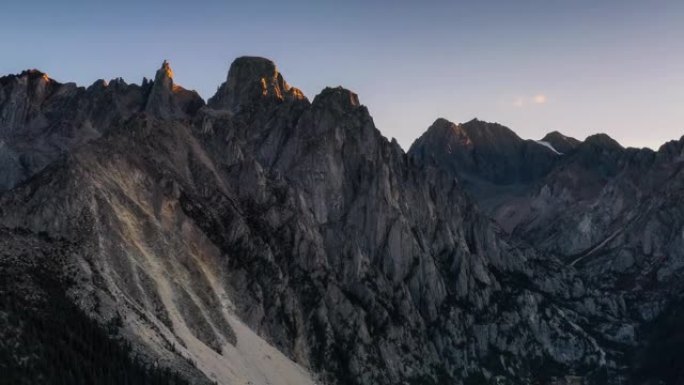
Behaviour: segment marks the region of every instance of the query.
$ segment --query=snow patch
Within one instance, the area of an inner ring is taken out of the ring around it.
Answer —
[[[558,151],[548,142],[540,140],[539,140],[535,142],[551,150],[558,155],[562,155],[564,154]]]

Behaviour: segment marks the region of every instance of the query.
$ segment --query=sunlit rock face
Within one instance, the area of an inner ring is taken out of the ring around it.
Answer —
[[[175,84],[173,80],[173,72],[168,62],[164,61],[161,68],[157,72],[148,95],[145,107],[145,111],[151,115],[163,119],[182,118],[195,112],[205,104],[200,96],[194,91],[189,91]]]
[[[23,174],[27,180],[0,195],[0,226],[23,236],[0,236],[7,250],[24,250],[35,237],[43,261],[51,258],[49,242],[62,242],[70,247],[50,271],[61,278],[72,301],[130,343],[145,362],[171,368],[194,383],[353,384],[551,383],[576,373],[588,384],[618,383],[628,377],[625,354],[637,344],[636,325],[622,294],[599,290],[575,268],[504,233],[478,207],[466,193],[466,184],[426,148],[421,159],[411,157],[377,130],[369,112],[355,93],[343,88],[326,88],[310,102],[296,89],[289,86],[270,60],[245,56],[234,61],[225,82],[207,104],[175,84],[169,64],[164,63],[152,82],[139,87],[118,81],[97,83],[87,89],[69,86],[73,95],[64,98],[85,107],[57,109],[61,86],[47,84],[35,116],[45,115],[43,127],[66,127],[63,116],[79,116],[96,128],[89,137],[72,127],[79,144],[64,147],[64,157],[50,157],[42,171]],[[525,142],[509,133],[507,137],[518,151],[515,183],[544,177],[549,172],[545,164],[528,175],[522,165],[542,158],[556,162],[559,155],[544,145]],[[453,124],[437,121],[437,132],[453,132],[452,143],[488,141],[491,155],[508,144],[498,138],[503,129],[477,121],[465,125],[463,136]],[[41,82],[42,76],[23,75],[0,82],[4,94],[16,95],[8,100],[32,100],[34,93],[7,84]],[[0,109],[15,132],[38,123],[32,115],[13,116],[5,102]],[[21,156],[12,146],[1,157],[3,170]],[[480,152],[462,156],[471,165],[481,164]],[[499,159],[492,158],[490,178],[499,178]],[[17,258],[19,252],[1,254],[4,262]],[[56,115],[40,112],[55,102]]]
[[[258,57],[240,57],[232,63],[226,82],[222,84],[215,95],[209,99],[209,106],[215,109],[224,109],[235,112],[242,108],[255,105],[261,105],[267,102],[285,102],[295,100],[307,100],[301,91],[288,85],[271,60]]]

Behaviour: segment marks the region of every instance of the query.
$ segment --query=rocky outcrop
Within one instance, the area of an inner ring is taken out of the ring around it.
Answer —
[[[288,85],[271,60],[258,57],[240,57],[232,63],[226,82],[220,86],[217,92],[207,103],[214,109],[224,109],[234,112],[252,105],[260,105],[267,101],[273,103],[283,102],[306,99],[301,91]]]
[[[194,91],[189,91],[175,84],[173,80],[173,72],[168,62],[164,61],[161,68],[157,72],[148,95],[145,107],[146,112],[156,117],[164,119],[179,118],[192,114],[204,105],[204,102],[198,94]]]

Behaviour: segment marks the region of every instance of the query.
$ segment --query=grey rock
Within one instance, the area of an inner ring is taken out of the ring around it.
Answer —
[[[440,165],[426,138],[422,159],[412,157],[381,135],[356,94],[343,88],[326,88],[310,102],[297,90],[289,86],[270,60],[258,58],[239,58],[232,64],[226,81],[205,107],[185,108],[165,64],[146,88],[116,83],[115,101],[130,92],[135,102],[129,113],[99,119],[97,135],[66,148],[63,158],[50,157],[49,166],[0,196],[0,225],[37,237],[41,234],[68,242],[74,249],[57,268],[75,282],[69,289],[74,301],[95,318],[106,321],[118,314],[126,315],[119,333],[141,353],[174,368],[185,357],[192,357],[198,370],[186,375],[196,381],[236,382],[229,372],[213,372],[230,366],[233,352],[243,353],[252,332],[258,335],[259,346],[273,345],[283,371],[267,379],[273,383],[304,372],[280,355],[300,364],[325,384],[465,383],[487,378],[510,383],[530,383],[582,370],[586,383],[602,383],[604,372],[616,383],[625,378],[624,351],[633,346],[631,319],[622,294],[598,290],[599,284],[545,251],[539,251],[501,231],[467,194],[467,181]],[[486,160],[488,181],[518,184],[546,176],[559,155],[539,143],[523,141],[502,128],[477,121],[458,127],[438,121],[434,129],[453,133],[452,144],[464,139],[487,142],[491,159],[471,151],[462,157],[471,167]],[[494,155],[510,141],[515,158],[510,181],[498,168],[506,158]],[[106,95],[110,87],[100,81],[87,90],[75,88],[79,103],[92,103],[90,95]],[[268,375],[277,367],[261,354],[240,356]],[[553,162],[530,171],[524,167],[535,159]],[[663,227],[655,223],[649,250],[658,250],[655,232]],[[543,196],[550,200],[556,191],[552,186]]]

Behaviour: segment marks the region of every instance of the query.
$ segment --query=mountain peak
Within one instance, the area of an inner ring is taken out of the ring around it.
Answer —
[[[170,90],[173,90],[174,84],[173,80],[174,74],[169,62],[166,60],[164,60],[160,68],[156,72],[154,80],[153,87],[157,87],[161,86]]]
[[[500,124],[482,121],[475,118],[467,122],[459,125],[464,131],[468,137],[476,143],[483,145],[487,144],[499,146],[515,143],[519,143],[523,141],[517,134],[507,127]]]
[[[161,67],[157,72],[155,78],[155,82],[156,80],[165,79],[173,79],[174,75],[173,71],[171,68],[170,63],[166,60],[164,60]]]
[[[13,75],[8,75],[0,77],[0,85],[13,81],[24,79],[29,82],[34,81],[38,81],[42,83],[56,82],[50,78],[48,74],[37,69],[29,69],[23,71],[19,74]]]
[[[256,56],[242,56],[235,59],[231,65],[231,70],[235,71],[244,70],[251,70],[263,76],[267,76],[273,74],[277,72],[277,67],[273,61],[267,58]]]
[[[522,139],[510,129],[500,124],[473,119],[465,123],[455,124],[443,118],[438,118],[422,136],[415,141],[409,150],[409,155],[420,162],[435,162],[441,167],[456,173],[459,178],[474,183],[481,181],[502,185],[532,181],[547,173],[557,154],[553,151],[536,143]]]
[[[179,117],[186,113],[192,113],[201,107],[205,103],[196,92],[187,90],[175,84],[173,80],[174,73],[168,61],[164,60],[161,67],[156,73],[147,101],[146,107],[146,111],[160,118],[168,118]]]
[[[470,147],[477,146],[482,148],[497,147],[502,147],[512,144],[517,144],[522,143],[522,139],[517,136],[512,130],[500,124],[483,121],[476,118],[464,123],[456,124],[444,118],[440,117],[430,126],[424,136],[425,140],[441,142],[447,142],[455,140],[463,146]]]
[[[465,137],[466,135],[462,130],[461,125],[458,125],[444,118],[438,117],[432,124],[421,138],[425,140],[447,140],[453,136],[459,134]]]
[[[351,91],[340,86],[336,87],[327,87],[319,94],[315,97],[313,102],[315,105],[319,105],[323,104],[334,107],[340,110],[348,111],[360,106],[358,95]]]
[[[50,81],[51,80],[48,74],[39,70],[35,69],[30,69],[22,72],[20,76],[21,77],[25,76],[30,78],[31,79],[42,79],[46,81]]]
[[[172,117],[178,115],[178,109],[173,99],[174,84],[173,79],[173,72],[168,61],[164,60],[160,69],[157,70],[153,84],[147,101],[146,110],[150,113],[159,117],[166,118]]]
[[[580,145],[582,142],[572,137],[569,137],[563,134],[558,131],[553,131],[546,134],[540,141],[547,143],[559,152],[565,154],[569,153]]]
[[[437,127],[449,125],[455,125],[454,123],[445,118],[441,117],[440,117],[436,119],[430,127]]]
[[[290,86],[279,72],[274,62],[268,59],[260,57],[243,56],[234,60],[230,67],[226,81],[219,88],[217,92],[209,101],[209,106],[216,109],[228,109],[234,111],[258,101],[271,101],[280,102],[302,100],[307,100],[299,89]]]
[[[556,139],[573,139],[573,138],[568,137],[556,130],[555,130],[546,134],[541,140],[546,141]]]
[[[607,134],[603,133],[599,133],[590,136],[585,139],[584,144],[594,146],[613,149],[623,149],[623,146]]]

